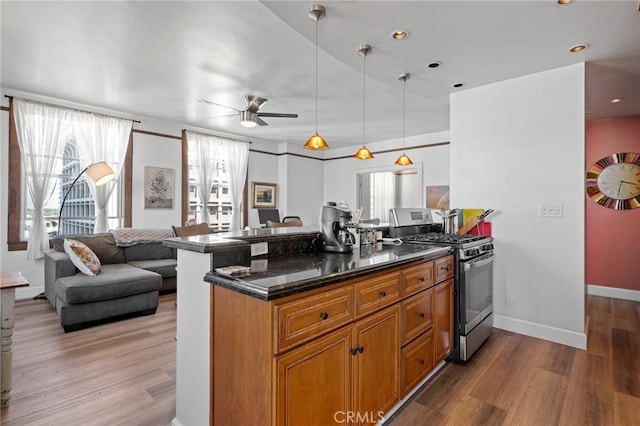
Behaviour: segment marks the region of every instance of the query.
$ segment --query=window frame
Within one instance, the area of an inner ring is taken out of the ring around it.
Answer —
[[[9,114],[9,123],[8,160],[9,164],[8,177],[8,198],[7,245],[8,251],[18,251],[27,249],[27,241],[22,239],[21,225],[22,215],[22,199],[24,186],[22,180],[22,170],[21,155],[17,135],[13,111],[13,99],[10,97],[8,110]],[[121,175],[122,183],[123,210],[122,215],[123,227],[130,227],[132,215],[131,209],[132,205],[132,174],[133,164],[132,160],[133,148],[133,128],[129,136],[129,141]]]

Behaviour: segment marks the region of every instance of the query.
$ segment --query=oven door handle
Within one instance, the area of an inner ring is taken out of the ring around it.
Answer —
[[[464,271],[468,271],[473,268],[478,267],[480,267],[488,264],[494,261],[495,257],[493,254],[488,257],[481,260],[469,262],[464,263]]]

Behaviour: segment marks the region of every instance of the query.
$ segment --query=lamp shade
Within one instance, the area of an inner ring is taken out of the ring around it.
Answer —
[[[358,150],[354,156],[354,158],[366,160],[367,159],[373,159],[374,157],[372,153],[364,146]]]
[[[111,167],[105,162],[99,162],[93,164],[88,167],[85,172],[91,181],[97,186],[103,185],[109,182],[115,178],[115,174]]]
[[[304,146],[305,149],[320,150],[326,149],[329,148],[329,147],[325,140],[322,136],[317,133],[316,133],[310,137],[307,141]]]
[[[413,164],[412,160],[404,153],[402,155],[398,157],[398,158],[395,162],[396,165],[404,166]]]

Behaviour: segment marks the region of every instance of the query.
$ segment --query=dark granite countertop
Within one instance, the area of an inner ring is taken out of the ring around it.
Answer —
[[[399,246],[379,245],[377,249],[372,246],[354,249],[352,253],[330,253],[314,250],[264,258],[253,258],[242,265],[251,267],[250,273],[242,276],[232,276],[219,274],[213,271],[204,276],[205,281],[264,300],[271,300],[319,287],[387,268],[400,265],[421,259],[428,260],[442,256],[452,252],[452,248],[417,244],[403,244]]]
[[[303,227],[264,228],[239,231],[207,234],[188,237],[181,237],[171,238],[164,240],[163,244],[169,247],[203,253],[213,253],[217,250],[244,247],[252,243],[266,241],[289,240],[293,240],[305,237],[313,237],[317,235],[319,231],[319,227],[315,226],[307,226]]]

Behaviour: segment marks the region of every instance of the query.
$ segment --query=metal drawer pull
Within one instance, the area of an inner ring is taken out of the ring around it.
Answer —
[[[320,315],[320,319],[321,317],[323,321],[324,320],[328,319],[329,314],[325,312],[321,312]]]
[[[359,347],[358,349],[359,353],[363,353],[364,349],[364,347]]]
[[[354,356],[358,353],[358,347],[355,347],[350,349],[350,353]]]
[[[426,315],[422,312],[421,312],[417,315],[421,318],[424,318],[425,316]]]
[[[425,280],[425,278],[421,276],[421,277],[418,278],[419,283],[420,282],[424,282]]]
[[[384,291],[380,291],[379,294],[380,297],[384,297],[386,296],[386,292]]]
[[[419,359],[418,362],[422,365],[426,364],[425,363],[425,360],[423,359]]]

